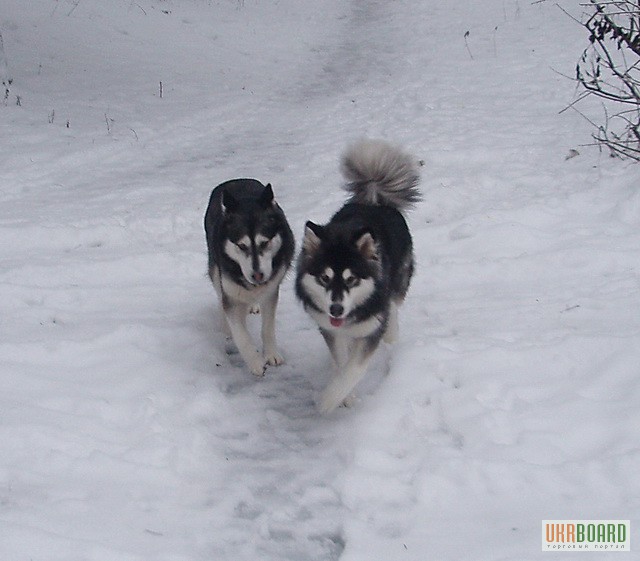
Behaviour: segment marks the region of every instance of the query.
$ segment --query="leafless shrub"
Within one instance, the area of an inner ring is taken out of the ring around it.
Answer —
[[[596,96],[602,100],[604,109],[604,118],[601,124],[594,123],[597,129],[593,136],[598,143],[608,147],[613,155],[630,158],[640,162],[640,0],[609,1],[605,0],[590,0],[590,4],[583,4],[594,11],[582,24],[589,33],[589,46],[585,49],[576,66],[576,79],[583,90],[578,102],[590,96]]]

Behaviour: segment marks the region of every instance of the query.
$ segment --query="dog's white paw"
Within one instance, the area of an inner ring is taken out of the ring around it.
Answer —
[[[397,341],[398,337],[398,330],[396,327],[395,329],[390,327],[384,333],[382,338],[385,343],[389,344],[393,344]]]
[[[282,354],[278,350],[273,350],[273,351],[265,353],[265,359],[268,365],[278,366],[284,364],[285,360]]]
[[[250,360],[247,364],[252,374],[257,377],[261,377],[264,376],[267,367],[267,363],[263,357],[260,354],[256,353],[256,356]]]
[[[345,398],[340,405],[341,407],[350,408],[352,407],[357,403],[358,399],[355,394],[351,394]]]
[[[330,413],[338,407],[343,405],[348,407],[353,402],[348,396],[346,397],[341,393],[332,390],[331,385],[320,394],[320,399],[317,406],[320,413],[325,414]]]

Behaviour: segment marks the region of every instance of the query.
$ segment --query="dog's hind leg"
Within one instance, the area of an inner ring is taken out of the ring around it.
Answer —
[[[263,301],[261,306],[262,326],[261,333],[263,345],[263,352],[265,361],[271,365],[279,365],[284,363],[284,358],[277,349],[275,331],[275,317],[278,299],[279,290],[277,287],[274,292]]]
[[[241,356],[252,373],[257,376],[263,376],[266,369],[266,361],[260,352],[256,349],[246,326],[246,320],[248,312],[248,306],[243,304],[231,304],[223,302],[223,306],[228,324],[233,340],[236,345]]]
[[[328,413],[340,405],[348,398],[355,387],[365,374],[371,357],[378,344],[378,340],[373,342],[365,338],[354,341],[351,347],[349,359],[344,367],[339,366],[337,374],[321,394],[318,408],[323,413]]]

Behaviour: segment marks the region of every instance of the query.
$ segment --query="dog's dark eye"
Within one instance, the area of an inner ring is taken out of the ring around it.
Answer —
[[[269,241],[264,241],[259,244],[258,247],[259,251],[263,252],[264,251],[268,248],[271,240],[267,240]]]
[[[348,288],[352,288],[358,286],[360,283],[360,279],[352,275],[345,279],[345,283]]]
[[[331,278],[326,274],[321,274],[320,276],[316,277],[317,280],[320,285],[325,287],[329,285]]]
[[[249,247],[245,243],[241,242],[235,245],[242,251],[246,253],[249,251]]]

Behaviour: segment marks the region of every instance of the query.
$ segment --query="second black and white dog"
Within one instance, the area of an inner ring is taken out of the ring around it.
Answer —
[[[282,364],[283,358],[276,346],[275,317],[280,285],[291,263],[294,251],[294,238],[284,213],[274,199],[272,187],[253,179],[236,179],[221,184],[214,189],[211,195],[204,222],[208,251],[209,275],[221,301],[225,326],[247,366],[254,375],[263,376],[267,366]],[[262,318],[262,334],[263,350],[259,351],[251,339],[246,323],[249,312],[258,305]]]
[[[382,339],[391,343],[397,334],[397,306],[403,301],[409,286],[414,267],[412,238],[402,213],[419,200],[417,162],[398,148],[381,141],[361,141],[347,150],[342,161],[342,171],[347,181],[345,189],[352,194],[351,198],[324,227],[307,221],[302,247],[297,266],[296,293],[307,311],[318,324],[336,365],[335,375],[321,395],[318,409],[328,413],[346,400],[365,373],[370,359]]]

